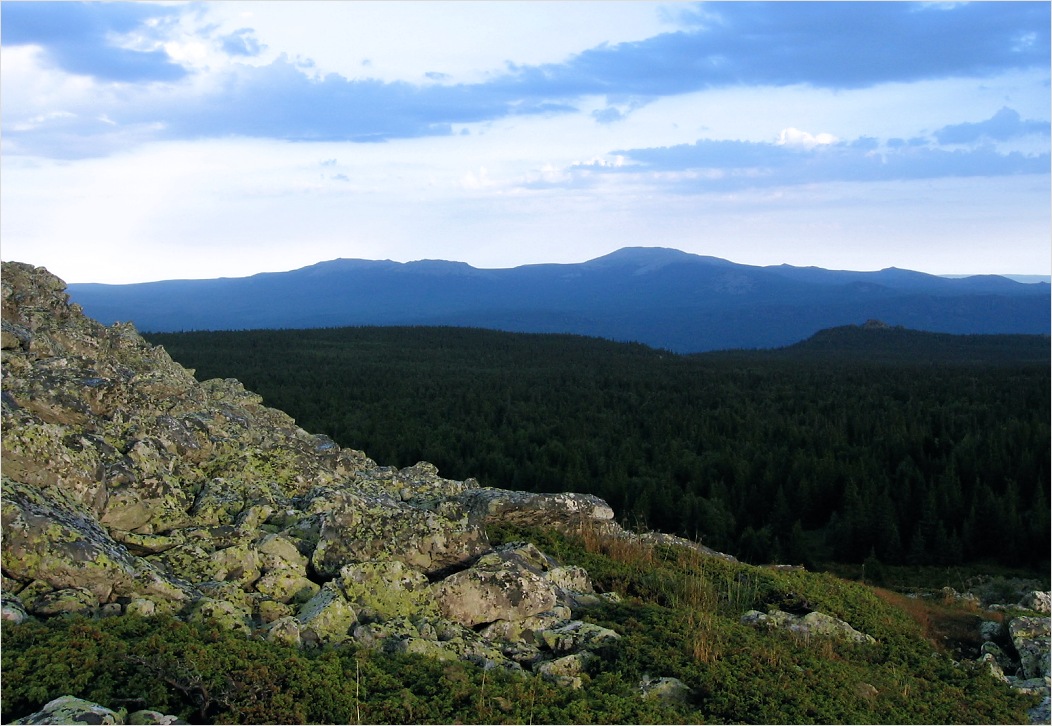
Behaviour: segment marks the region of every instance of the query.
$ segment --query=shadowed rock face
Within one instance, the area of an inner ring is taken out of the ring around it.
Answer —
[[[597,520],[613,533],[612,511],[601,499],[575,494],[539,495],[479,487],[476,481],[447,481],[426,461],[402,470],[378,466],[362,452],[342,449],[325,436],[310,434],[233,379],[199,382],[160,348],[147,344],[129,324],[99,325],[68,300],[63,282],[43,269],[20,263],[2,264],[3,590],[5,617],[48,616],[64,612],[172,613],[191,619],[207,619],[283,642],[311,645],[357,639],[374,647],[523,667],[566,658],[572,644],[589,645],[571,611],[600,601],[585,570],[564,567],[531,546],[490,547],[484,526],[497,520],[566,529]],[[470,628],[486,625],[485,638]]]

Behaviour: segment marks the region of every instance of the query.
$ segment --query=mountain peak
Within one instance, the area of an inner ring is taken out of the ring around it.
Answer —
[[[603,256],[590,260],[583,264],[594,267],[635,266],[645,270],[656,269],[670,264],[686,262],[704,262],[728,265],[732,263],[719,258],[697,255],[672,248],[658,247],[641,247],[625,247]]]

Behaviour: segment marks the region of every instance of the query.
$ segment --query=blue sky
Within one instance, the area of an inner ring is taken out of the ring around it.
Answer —
[[[70,282],[118,282],[245,275],[294,268],[337,257],[401,260],[443,258],[491,268],[543,262],[580,262],[626,246],[664,246],[756,265],[784,263],[861,270],[895,266],[942,274],[1050,274],[1050,3],[1040,2],[936,3],[884,2],[329,2],[59,3],[4,1],[0,6],[0,91],[3,97],[0,220],[3,257],[46,266]]]

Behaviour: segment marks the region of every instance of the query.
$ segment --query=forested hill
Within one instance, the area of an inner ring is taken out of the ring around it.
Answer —
[[[423,460],[435,463],[444,475],[517,490],[589,492],[608,500],[622,521],[698,538],[705,544],[752,562],[859,562],[872,555],[887,563],[948,564],[988,561],[1017,566],[1048,567],[1050,454],[1050,356],[1047,336],[943,336],[859,326],[823,332],[802,344],[779,351],[743,351],[683,356],[642,346],[575,336],[513,334],[465,328],[367,328],[155,334],[146,336],[203,378],[235,377],[310,430],[326,433],[344,446],[365,450],[381,464],[404,466]]]
[[[1045,335],[958,335],[924,332],[886,324],[881,321],[871,320],[862,325],[841,326],[820,331],[806,340],[787,347],[771,351],[770,355],[777,358],[822,361],[840,361],[914,364],[1017,364],[1024,363],[1047,364],[1050,358],[1050,337]]]
[[[228,279],[167,281],[126,285],[69,284],[71,298],[99,322],[130,321],[141,331],[167,331],[318,327],[360,325],[452,325],[518,332],[571,333],[634,342],[683,353],[735,348],[773,348],[801,341],[821,329],[874,318],[916,329],[958,334],[1050,333],[1050,288],[1048,283],[1024,284],[994,275],[952,279],[892,268],[868,273],[783,266],[758,267],[661,248],[628,248],[584,263],[527,265],[509,269],[478,269],[463,263],[429,260],[406,263],[339,259],[291,271]]]

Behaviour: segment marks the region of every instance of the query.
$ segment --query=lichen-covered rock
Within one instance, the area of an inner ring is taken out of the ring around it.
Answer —
[[[1004,680],[1006,675],[1010,674],[1014,675],[1018,669],[1018,664],[995,643],[991,641],[987,641],[982,644],[980,648],[980,660],[988,664],[992,673],[996,676],[1000,673],[999,680]]]
[[[14,724],[123,724],[124,720],[118,713],[95,703],[71,696],[63,696],[49,702],[38,712],[12,722]]]
[[[546,680],[560,686],[576,689],[583,687],[583,676],[587,673],[589,665],[595,660],[595,655],[586,651],[569,655],[550,661],[543,661],[535,664],[533,670]]]
[[[1052,605],[1049,604],[1052,599],[1052,592],[1036,590],[1026,594],[1020,601],[1020,605],[1025,608],[1045,615],[1052,613]]]
[[[303,605],[297,616],[301,625],[301,637],[303,641],[321,644],[343,642],[349,638],[353,627],[358,623],[355,611],[345,598],[335,582],[327,582],[314,597]]]
[[[473,568],[451,575],[434,586],[434,597],[443,616],[469,628],[499,620],[518,620],[550,610],[556,603],[556,593],[551,583],[529,569],[510,564],[490,569]]]
[[[993,620],[984,620],[980,625],[980,636],[983,641],[991,641],[1001,636],[1004,632],[1005,628],[1001,622]]]
[[[130,713],[125,722],[131,726],[168,726],[186,724],[187,722],[181,720],[175,716],[163,714],[157,711],[149,710],[144,709]]]
[[[259,555],[261,566],[268,570],[283,569],[306,573],[308,558],[301,553],[292,539],[283,533],[277,534],[267,534],[259,541],[255,548]]]
[[[679,679],[671,677],[665,677],[653,678],[646,675],[640,682],[639,687],[640,693],[644,699],[655,700],[670,704],[680,704],[688,701],[692,693],[691,689]]]
[[[32,607],[33,615],[48,616],[63,614],[88,614],[98,609],[99,605],[97,598],[89,589],[79,587],[56,590],[46,594],[35,600]]]
[[[1048,677],[1050,673],[1050,619],[1046,617],[1037,617],[1025,616],[1012,619],[1008,626],[1009,634],[1019,656],[1022,676],[1027,679]]]
[[[281,569],[283,570],[270,570],[254,583],[255,590],[270,599],[280,603],[303,603],[309,600],[318,593],[320,586],[294,570]]]
[[[497,620],[478,630],[479,635],[488,640],[494,642],[522,644],[541,647],[544,643],[540,633],[552,630],[571,622],[571,612],[569,608],[562,606],[556,606],[550,610],[517,620]]]
[[[277,619],[270,623],[266,630],[266,640],[276,642],[295,647],[300,646],[302,642],[300,621],[296,618],[291,616],[285,616]]]
[[[807,638],[814,636],[836,638],[861,643],[874,643],[872,636],[859,632],[844,621],[820,612],[810,612],[800,617],[780,610],[771,610],[768,614],[755,610],[751,610],[742,615],[741,622],[745,624],[783,629]]]
[[[211,554],[210,558],[217,568],[217,579],[236,582],[244,586],[250,586],[260,578],[260,559],[258,553],[249,542],[241,542],[235,545],[219,549]]]
[[[23,622],[30,617],[19,598],[12,596],[4,596],[0,608],[0,619],[16,624]]]
[[[295,611],[293,606],[270,599],[262,598],[255,603],[254,616],[265,626],[283,617],[293,616]]]
[[[248,612],[227,600],[220,600],[206,597],[198,601],[194,606],[190,616],[190,620],[199,622],[212,621],[227,629],[239,630],[246,633],[250,632],[250,617]]]
[[[336,495],[315,498],[311,504],[311,511],[322,513],[320,534],[311,561],[317,572],[324,576],[335,576],[344,564],[382,559],[395,559],[426,573],[434,573],[466,563],[489,549],[488,541],[481,525],[468,519],[466,511],[455,512],[455,517],[424,509],[415,508],[389,497],[367,497],[343,490]]]
[[[560,592],[567,593],[589,594],[594,593],[594,586],[586,570],[578,566],[557,566],[552,568],[545,574],[545,578],[555,586]]]
[[[509,542],[495,548],[478,559],[473,566],[480,569],[492,569],[511,568],[528,570],[539,575],[545,575],[548,580],[552,579],[546,575],[553,568],[557,567],[557,563],[538,549],[534,544],[526,542]]]
[[[605,501],[593,495],[573,493],[537,493],[519,492],[487,487],[467,490],[458,498],[469,507],[474,515],[486,522],[502,522],[528,526],[540,526],[567,529],[586,521],[605,521],[613,519],[613,511]]]
[[[564,653],[579,650],[591,650],[618,640],[621,636],[614,631],[594,624],[581,621],[572,621],[554,628],[542,630],[537,634],[541,642],[550,650],[557,653]]]
[[[1005,674],[1001,661],[994,653],[988,652],[982,652],[977,662],[986,666],[991,676],[1000,681],[1005,683],[1009,682]]]
[[[397,560],[356,563],[344,566],[337,581],[346,598],[360,613],[366,611],[373,617],[384,619],[398,617],[436,616],[438,611],[427,576]]]
[[[192,598],[192,588],[186,583],[166,575],[143,560],[132,555],[126,548],[115,541],[96,520],[58,492],[46,493],[29,485],[4,476],[2,490],[3,543],[2,558],[3,567],[8,576],[20,581],[43,580],[54,589],[81,587],[90,590],[98,603],[108,602],[117,597],[142,595],[182,602]]]

